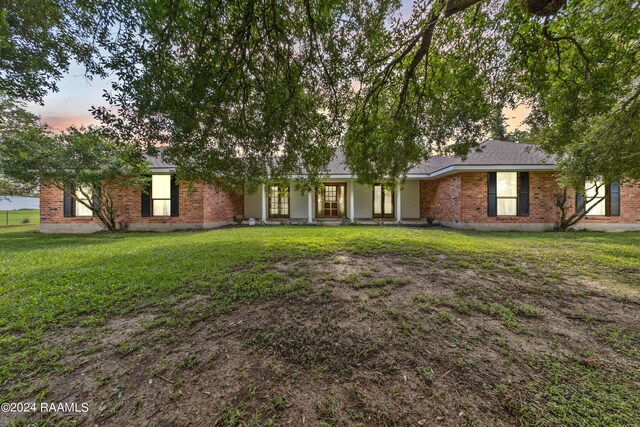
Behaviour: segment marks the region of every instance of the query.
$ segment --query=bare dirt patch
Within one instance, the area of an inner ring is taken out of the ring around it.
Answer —
[[[244,304],[221,314],[206,295],[197,295],[176,307],[172,314],[145,313],[109,321],[105,328],[87,332],[81,346],[66,345],[68,370],[50,379],[46,401],[89,402],[88,414],[55,415],[48,420],[54,425],[69,420],[87,425],[193,426],[278,425],[507,425],[535,423],[553,425],[582,413],[565,413],[585,400],[591,402],[595,419],[622,424],[610,406],[637,404],[637,400],[614,402],[589,384],[609,383],[626,392],[640,391],[639,298],[621,295],[581,281],[550,283],[544,277],[509,275],[481,269],[461,268],[444,254],[429,259],[390,255],[371,257],[340,253],[324,260],[294,260],[273,265],[270,270],[291,281],[303,278],[313,283],[309,291],[265,302]],[[32,418],[44,420],[43,413]]]

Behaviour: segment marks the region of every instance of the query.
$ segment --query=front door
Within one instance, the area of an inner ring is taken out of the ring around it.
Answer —
[[[345,202],[346,184],[342,183],[326,183],[322,189],[318,191],[316,211],[318,217],[329,218],[341,218],[346,216]]]

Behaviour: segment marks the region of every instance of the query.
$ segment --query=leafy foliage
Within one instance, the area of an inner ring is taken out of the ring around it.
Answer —
[[[580,188],[588,181],[602,180],[609,182],[640,179],[640,65],[636,57],[640,43],[637,36],[640,26],[637,3],[622,1],[602,2],[594,1],[569,1],[555,19],[530,20],[524,15],[514,17],[521,27],[512,45],[517,53],[512,60],[514,68],[521,70],[516,81],[518,91],[525,97],[532,100],[533,111],[528,120],[533,129],[532,138],[546,150],[558,156],[565,184]]]
[[[83,1],[79,0],[0,0],[0,92],[13,97],[39,102],[50,91],[58,91],[57,82],[69,68],[72,59],[87,66],[87,78],[91,78],[94,74],[105,75],[100,63],[100,45],[108,40],[110,27],[119,14],[119,9],[114,3],[104,0]]]
[[[310,177],[300,185],[310,187],[322,175],[337,146],[343,145],[348,166],[363,183],[404,176],[412,166],[437,152],[465,155],[492,132],[513,140],[534,142],[559,158],[565,185],[579,187],[589,180],[621,181],[640,178],[638,121],[640,63],[637,59],[640,24],[637,3],[625,1],[575,0],[416,0],[408,13],[400,0],[296,0],[286,1],[242,0],[219,2],[178,0],[173,2],[92,0],[80,2],[47,1],[34,19],[26,19],[41,3],[29,0],[10,5],[0,19],[0,90],[38,101],[68,67],[69,56],[87,65],[89,75],[113,71],[116,79],[108,96],[109,108],[95,108],[94,113],[118,138],[144,145],[167,144],[163,155],[176,165],[180,176],[228,186],[305,173]],[[523,104],[530,107],[530,134],[505,135],[496,125],[496,110]]]
[[[37,193],[37,189],[35,185],[26,185],[15,182],[5,178],[0,178],[0,199],[4,196],[32,196]]]
[[[243,180],[257,181],[269,176],[275,179],[305,170],[312,178],[318,176],[331,158],[340,133],[339,119],[349,92],[348,70],[343,65],[343,52],[348,50],[346,34],[353,30],[341,19],[349,14],[350,2],[333,0],[281,2],[247,1],[228,2],[143,2],[126,23],[125,29],[110,47],[109,67],[119,71],[114,93],[107,98],[115,109],[98,109],[94,112],[102,121],[118,130],[120,137],[135,140],[144,145],[161,142],[170,146],[163,154],[179,166],[179,173],[185,178],[232,185]]]
[[[51,134],[46,127],[39,123],[38,117],[5,100],[0,122],[0,170],[3,175],[17,182],[33,187],[41,183],[51,185],[65,192],[76,201],[89,209],[98,217],[106,229],[115,231],[117,213],[113,206],[113,193],[120,187],[141,188],[145,182],[145,174],[149,173],[148,164],[134,145],[117,142],[97,128],[71,128],[56,135]]]

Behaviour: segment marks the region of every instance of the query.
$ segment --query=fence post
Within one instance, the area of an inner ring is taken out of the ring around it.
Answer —
[[[6,214],[6,224],[8,227],[9,223],[9,217],[8,212],[9,212],[7,209]]]

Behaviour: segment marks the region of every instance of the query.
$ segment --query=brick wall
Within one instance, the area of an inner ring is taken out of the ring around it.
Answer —
[[[601,224],[605,223],[610,224],[640,224],[640,182],[632,182],[621,185],[620,190],[620,216],[593,216],[589,215],[584,217],[578,225],[577,228],[582,224]],[[569,213],[573,213],[575,208],[575,192],[572,190],[568,191],[569,198],[568,204],[570,207]]]
[[[195,183],[190,189],[184,182],[179,185],[179,217],[141,217],[141,191],[133,188],[116,188],[113,192],[114,205],[118,213],[117,221],[127,224],[136,224],[136,229],[149,225],[159,225],[166,224],[187,225],[191,224],[202,226],[207,223],[219,223],[232,220],[235,215],[243,215],[243,196],[216,190],[214,187],[200,183]],[[63,192],[52,185],[42,184],[41,189],[41,224],[99,224],[99,219],[91,217],[64,217],[63,201],[64,197]]]
[[[212,185],[204,185],[204,222],[207,223],[223,221],[229,221],[233,220],[235,216],[244,216],[244,195],[231,192],[225,192],[216,190]]]
[[[529,197],[530,211],[529,216],[499,216],[491,217],[487,216],[488,202],[488,172],[475,172],[461,173],[462,187],[462,195],[461,222],[466,223],[555,223],[557,216],[557,210],[555,206],[555,195],[559,189],[554,171],[530,171],[529,176]]]
[[[461,179],[460,175],[453,175],[433,180],[424,180],[420,181],[420,217],[423,218],[430,216],[439,221],[456,222],[460,222],[461,204]]]
[[[440,221],[467,224],[555,224],[559,210],[555,206],[555,196],[560,190],[554,171],[530,171],[529,175],[530,195],[530,216],[489,217],[487,213],[488,203],[487,172],[465,172],[433,180],[423,180],[420,184],[420,217],[431,216]],[[640,224],[640,182],[621,185],[620,203],[621,212],[620,216],[586,216],[577,226],[593,224]],[[575,191],[569,189],[569,214],[575,209]]]

